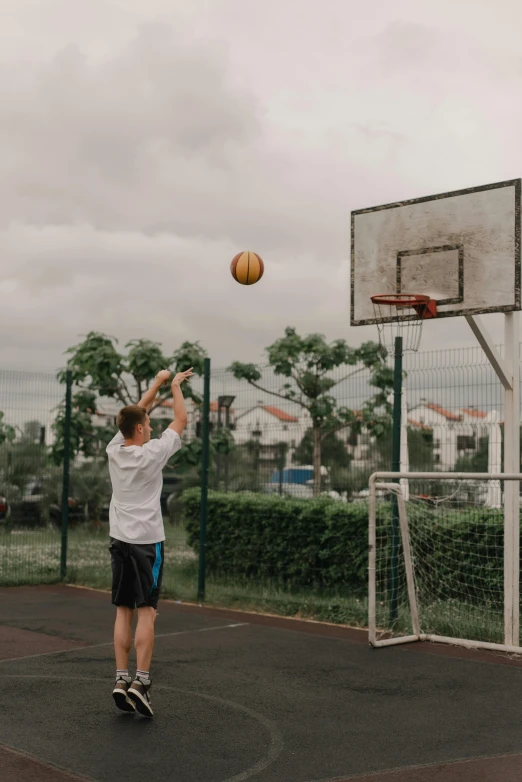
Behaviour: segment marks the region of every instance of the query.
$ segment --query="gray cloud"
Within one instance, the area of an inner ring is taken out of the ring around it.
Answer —
[[[226,151],[238,149],[253,139],[259,127],[252,98],[229,88],[226,83],[226,64],[219,52],[207,47],[204,52],[184,47],[176,41],[172,29],[163,24],[142,27],[136,39],[111,61],[92,66],[74,44],[65,48],[49,64],[3,69],[0,120],[0,139],[10,155],[3,154],[4,225],[10,219],[22,219],[39,224],[50,222],[73,222],[83,215],[102,225],[134,224],[141,217],[140,229],[148,224],[152,183],[163,173],[163,186],[177,190],[177,203],[168,204],[169,211],[180,204],[188,177],[195,175],[200,184],[207,167],[210,183],[230,168]],[[182,177],[176,181],[176,167]],[[162,205],[159,197],[153,208]]]
[[[168,351],[185,339],[200,339],[217,363],[228,364],[233,358],[256,360],[289,323],[303,332],[320,331],[330,338],[345,337],[354,343],[377,336],[374,329],[348,328],[350,209],[517,176],[522,160],[518,139],[521,122],[518,41],[480,7],[472,20],[444,0],[434,10],[408,0],[357,9],[336,0],[323,5],[301,0],[298,26],[293,5],[268,0],[262,5],[226,0],[217,3],[162,0],[103,1],[13,0],[11,20],[0,40],[0,186],[0,292],[2,303],[0,363],[11,366],[31,362],[43,368],[60,364],[64,350],[90,329],[106,330],[124,341],[141,335],[164,342]],[[228,269],[231,257],[242,248],[256,249],[266,261],[265,278],[249,290],[233,282]],[[465,324],[442,322],[425,331],[425,347],[472,339]],[[501,319],[490,318],[494,339],[501,338]]]

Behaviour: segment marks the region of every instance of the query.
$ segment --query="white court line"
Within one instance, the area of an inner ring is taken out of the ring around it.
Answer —
[[[243,712],[261,724],[266,729],[270,736],[270,745],[268,751],[254,765],[226,780],[223,782],[245,782],[258,774],[276,761],[284,748],[284,740],[282,734],[277,725],[260,713],[234,701],[192,690],[187,690],[156,683],[155,688],[159,690],[164,690],[181,693],[188,696],[192,696]],[[75,676],[65,676],[49,674],[29,674],[7,673],[6,676],[13,679],[32,680],[55,680],[67,682],[76,681],[85,681],[85,677]],[[106,683],[107,677],[89,677],[89,682],[96,681]],[[79,782],[96,782],[85,775]],[[47,762],[33,755],[32,757],[41,762]]]
[[[8,662],[13,662],[30,659],[59,654],[67,654],[73,652],[105,647],[114,645],[113,641],[99,644],[89,645],[70,649],[60,650],[37,654],[0,660],[0,664]],[[198,633],[234,628],[248,625],[248,623],[233,623],[235,624],[222,625],[213,627],[203,628],[192,630],[179,631],[171,633],[155,635],[155,639]]]

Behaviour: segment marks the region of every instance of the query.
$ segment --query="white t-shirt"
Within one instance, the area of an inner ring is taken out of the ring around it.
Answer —
[[[106,448],[113,491],[109,510],[110,536],[126,543],[149,544],[164,541],[165,537],[160,502],[163,480],[162,470],[172,455],[181,448],[181,437],[172,429],[168,428],[162,434],[160,438],[151,440],[142,446],[125,446],[125,439],[119,431]]]

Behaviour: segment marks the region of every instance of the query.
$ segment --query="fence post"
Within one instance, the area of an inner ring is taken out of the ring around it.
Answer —
[[[402,358],[403,354],[402,337],[395,337],[394,391],[392,449],[392,472],[400,472],[401,450],[401,424],[402,402]],[[392,626],[398,620],[398,564],[399,542],[399,519],[397,495],[393,492],[392,499],[392,520],[390,561],[390,622]]]
[[[197,594],[198,600],[203,600],[205,595],[206,553],[207,500],[208,496],[209,452],[209,424],[210,402],[210,369],[211,363],[209,358],[205,358],[204,363],[204,391],[203,406],[202,439],[201,484],[200,519],[199,557],[198,580],[198,590]]]
[[[65,409],[64,432],[63,476],[62,487],[61,518],[61,545],[60,576],[61,580],[65,580],[67,568],[67,552],[69,507],[68,503],[69,497],[70,459],[71,407],[72,409],[72,372],[67,370],[66,377],[66,386]]]

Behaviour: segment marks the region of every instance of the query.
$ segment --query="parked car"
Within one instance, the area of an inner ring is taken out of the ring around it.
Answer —
[[[32,479],[26,485],[20,498],[11,501],[9,509],[9,527],[27,527],[32,528],[45,527],[49,522],[61,528],[62,515],[61,510],[61,503],[52,503],[46,513],[44,489],[41,481],[37,479]],[[84,521],[85,515],[83,506],[77,498],[69,497],[69,524],[73,526]]]
[[[279,494],[304,499],[309,499],[313,498],[314,469],[312,465],[302,465],[294,467],[287,468],[282,471],[282,474],[277,470],[273,472],[270,478],[270,482],[263,485],[262,488],[263,493],[272,494]],[[321,469],[322,483],[327,485],[321,492],[321,496],[328,496],[333,499],[346,501],[346,498],[337,492],[328,488],[330,480],[328,468],[322,465]]]
[[[68,526],[73,527],[77,526],[85,521],[85,509],[83,504],[77,498],[69,497],[68,504],[69,511],[68,518]],[[49,509],[49,521],[60,529],[62,525],[62,509],[61,504],[52,504]]]
[[[293,467],[287,468],[283,470],[281,476],[279,470],[275,470],[270,477],[270,483],[279,485],[280,481],[284,484],[309,485],[313,484],[314,470],[313,465],[300,465]],[[329,479],[329,469],[322,465],[321,472],[323,483],[328,483]]]

